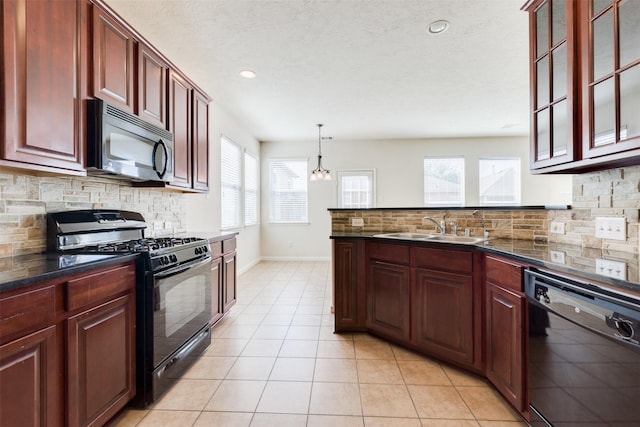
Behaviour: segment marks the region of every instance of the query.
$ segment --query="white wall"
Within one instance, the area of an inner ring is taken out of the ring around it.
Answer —
[[[336,139],[323,143],[323,166],[331,170],[334,175],[337,170],[352,169],[376,169],[377,207],[419,207],[423,205],[423,160],[425,156],[464,156],[466,167],[466,206],[478,206],[477,162],[480,156],[517,156],[521,158],[522,205],[542,205],[571,204],[572,175],[531,175],[529,171],[529,137],[505,137],[500,138],[482,138],[386,141],[340,141]],[[264,259],[330,259],[330,217],[327,209],[336,207],[337,182],[309,182],[309,224],[297,225],[269,224],[268,219],[268,162],[270,158],[281,158],[292,157],[309,159],[309,171],[315,168],[317,152],[317,140],[297,143],[271,142],[261,143],[261,178],[262,227],[261,254]]]
[[[260,144],[254,137],[247,132],[214,101],[209,106],[209,184],[210,190],[208,194],[186,194],[187,230],[193,232],[219,232],[221,223],[220,192],[220,139],[222,135],[232,140],[257,158],[260,159]],[[260,225],[256,225],[232,230],[239,232],[237,239],[238,246],[237,253],[237,264],[239,272],[242,272],[260,260]]]

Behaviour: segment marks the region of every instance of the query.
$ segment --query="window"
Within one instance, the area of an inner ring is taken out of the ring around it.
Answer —
[[[241,150],[238,145],[222,136],[221,141],[221,229],[233,228],[241,226]]]
[[[270,221],[274,223],[308,223],[307,208],[308,208],[307,187],[308,180],[307,175],[307,167],[308,163],[307,159],[282,159],[278,160],[272,159],[269,164],[270,186]]]
[[[374,189],[375,179],[374,170],[345,170],[337,172],[338,198],[338,207],[351,209],[366,208],[370,208],[374,207],[375,193]]]
[[[424,158],[424,206],[463,206],[465,202],[464,183],[464,158],[460,157],[453,158]]]
[[[244,161],[244,198],[245,202],[244,205],[245,225],[254,225],[258,223],[258,178],[257,159],[249,153],[245,152]]]
[[[520,169],[520,158],[481,158],[479,161],[479,200],[482,205],[491,205],[520,204],[521,200],[521,195],[520,184],[521,180]]]

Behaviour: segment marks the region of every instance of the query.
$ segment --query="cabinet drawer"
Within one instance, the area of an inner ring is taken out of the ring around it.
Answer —
[[[522,271],[525,266],[521,264],[508,259],[491,256],[485,256],[485,273],[486,281],[496,284],[508,289],[520,292],[523,290],[523,276]]]
[[[66,310],[71,311],[87,305],[99,302],[109,297],[128,290],[135,288],[135,264],[128,264],[130,265],[121,266],[114,268],[101,270],[85,276],[69,280],[66,284]]]
[[[225,254],[232,252],[236,250],[236,240],[234,237],[233,239],[223,240],[222,243],[222,252]]]
[[[49,325],[53,323],[55,308],[54,286],[50,286],[44,288],[22,293],[15,296],[0,299],[0,340],[2,342],[18,333],[22,335]]]
[[[410,261],[410,247],[407,245],[403,245],[383,243],[370,242],[367,247],[368,257],[374,259],[399,264],[408,265]]]
[[[211,254],[212,258],[217,258],[221,257],[223,252],[222,249],[222,242],[220,241],[215,241],[217,242],[210,243]]]
[[[473,254],[469,251],[453,250],[442,248],[429,248],[413,247],[414,264],[418,268],[439,270],[442,271],[450,271],[458,273],[472,273],[473,269]]]

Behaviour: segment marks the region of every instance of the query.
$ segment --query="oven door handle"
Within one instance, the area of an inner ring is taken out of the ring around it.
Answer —
[[[208,256],[201,261],[194,264],[190,264],[185,266],[179,266],[166,271],[165,272],[157,273],[153,276],[157,279],[164,279],[184,272],[191,269],[200,267],[210,263],[212,258]]]

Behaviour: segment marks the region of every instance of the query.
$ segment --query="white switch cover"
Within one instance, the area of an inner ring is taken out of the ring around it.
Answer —
[[[616,240],[626,240],[626,217],[596,217],[595,232],[595,237]]]
[[[364,226],[364,219],[362,218],[352,218],[351,225],[354,226]]]
[[[626,280],[626,263],[622,262],[602,259],[597,258],[596,261],[596,273],[606,276],[622,280]]]
[[[552,221],[550,225],[550,233],[557,234],[565,234],[565,224],[564,222],[556,221]]]

